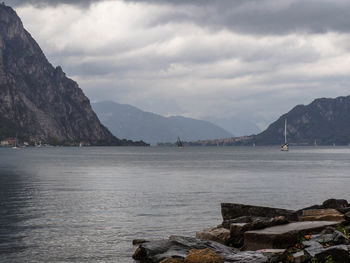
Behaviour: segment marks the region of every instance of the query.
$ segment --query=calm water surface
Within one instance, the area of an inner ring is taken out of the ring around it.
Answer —
[[[111,262],[132,263],[131,255],[135,249],[131,244],[133,238],[163,238],[173,234],[194,235],[197,230],[221,223],[220,202],[236,202],[296,209],[318,203],[330,197],[350,199],[349,187],[350,183],[350,148],[322,148],[292,148],[290,152],[280,152],[278,147],[242,147],[174,148],[93,147],[89,148],[29,148],[16,150],[0,148],[0,262]]]

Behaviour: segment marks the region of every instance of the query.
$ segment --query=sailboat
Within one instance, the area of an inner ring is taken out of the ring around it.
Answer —
[[[288,143],[287,140],[287,119],[285,119],[284,135],[285,139],[284,143],[285,144],[281,145],[281,151],[288,151],[289,149]]]
[[[19,147],[17,145],[17,132],[16,134],[15,143],[13,147],[11,148],[14,149],[18,149]]]
[[[182,142],[178,136],[177,142],[177,146],[180,148],[184,148],[184,146]]]

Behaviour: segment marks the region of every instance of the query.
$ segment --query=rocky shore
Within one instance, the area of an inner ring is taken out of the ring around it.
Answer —
[[[224,221],[219,226],[197,232],[196,237],[171,236],[167,239],[149,241],[142,239],[134,239],[133,244],[138,246],[133,256],[136,261],[143,263],[215,263],[238,262],[242,263],[289,262],[300,263],[304,262],[317,263],[333,263],[337,262],[341,263],[350,262],[349,252],[350,248],[350,206],[346,199],[328,199],[320,205],[316,205],[296,211],[275,208],[229,203],[221,203],[221,212]]]

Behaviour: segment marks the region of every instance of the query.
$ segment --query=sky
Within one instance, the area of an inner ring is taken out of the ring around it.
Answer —
[[[88,0],[73,1],[21,0],[9,0],[5,3],[15,8],[25,27],[39,44],[53,66],[61,65],[67,75],[77,81],[91,101],[111,100],[136,106],[142,109],[164,115],[179,115],[203,119],[227,119],[239,116],[253,121],[262,129],[298,104],[309,104],[314,98],[344,96],[349,95],[350,69],[350,1],[346,0],[210,0]]]

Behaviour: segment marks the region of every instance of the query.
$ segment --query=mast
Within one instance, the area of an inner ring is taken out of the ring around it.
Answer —
[[[285,145],[287,142],[287,119],[285,119],[285,127],[284,131],[285,141]]]
[[[179,137],[178,136],[177,143],[178,148],[179,147],[183,147],[182,141],[181,141]]]

